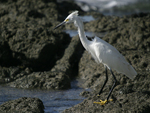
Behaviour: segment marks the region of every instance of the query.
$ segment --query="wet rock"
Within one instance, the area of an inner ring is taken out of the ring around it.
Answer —
[[[77,37],[72,38],[71,42],[70,43],[66,49],[62,58],[56,62],[55,66],[50,70],[52,71],[36,72],[29,72],[31,71],[27,68],[18,72],[19,73],[14,74],[15,76],[12,75],[10,71],[8,72],[9,74],[9,76],[13,76],[14,78],[15,79],[8,84],[8,85],[12,87],[27,88],[32,88],[49,89],[66,89],[70,88],[71,79],[75,77],[77,74],[78,67],[78,63],[81,57],[82,53],[84,50],[80,42],[79,37],[75,36]],[[7,69],[9,70],[13,71],[11,69]]]
[[[44,107],[43,103],[40,99],[36,98],[23,97],[15,100],[13,100],[9,101],[4,103],[0,105],[0,112],[3,113],[9,113],[7,112],[12,113],[44,113]]]
[[[61,72],[58,73],[54,72],[47,71],[45,72],[34,72],[28,75],[24,75],[24,76],[17,79],[13,82],[11,82],[8,84],[6,84],[12,87],[25,88],[31,88],[46,89],[66,89],[70,88],[70,79],[65,73]]]

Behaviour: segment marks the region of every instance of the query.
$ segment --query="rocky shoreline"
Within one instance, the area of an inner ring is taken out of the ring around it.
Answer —
[[[64,113],[77,113],[90,112],[94,113],[105,112],[117,113],[128,112],[147,113],[150,109],[150,99],[149,95],[150,93],[149,82],[150,78],[149,74],[150,70],[150,13],[143,13],[120,17],[112,16],[106,16],[93,12],[84,12],[75,4],[71,2],[64,2],[58,3],[54,0],[49,1],[47,0],[34,0],[30,1],[16,0],[9,0],[5,1],[0,1],[0,33],[1,31],[0,40],[0,84],[18,88],[27,88],[50,89],[68,89],[72,86],[70,84],[73,78],[77,76],[86,81],[79,86],[85,88],[91,88],[92,92],[82,92],[81,95],[87,97],[83,102],[71,108],[64,111]],[[104,106],[93,104],[94,101],[98,101],[101,99],[105,99],[112,85],[113,81],[112,77],[110,76],[104,91],[100,96],[100,98],[96,96],[105,79],[104,65],[100,64],[97,64],[92,58],[87,51],[85,51],[81,44],[78,35],[72,38],[67,34],[63,32],[63,29],[77,29],[71,24],[60,28],[54,31],[53,28],[69,14],[70,11],[79,10],[81,15],[91,15],[97,19],[87,23],[85,23],[85,30],[95,32],[106,32],[105,36],[101,38],[117,48],[125,57],[128,62],[134,67],[138,74],[136,78],[132,81],[125,76],[114,71],[119,84],[115,88],[111,97],[114,101],[109,103]],[[28,112],[28,109],[32,113],[36,110],[39,113],[44,113],[44,107],[41,100],[33,98],[22,97],[22,98],[10,101],[0,105],[0,109],[2,113],[9,112],[12,110],[12,112]],[[27,105],[33,102],[33,107]],[[18,108],[20,102],[23,104]],[[15,105],[9,103],[13,103],[16,102]],[[25,106],[25,108],[21,107]]]

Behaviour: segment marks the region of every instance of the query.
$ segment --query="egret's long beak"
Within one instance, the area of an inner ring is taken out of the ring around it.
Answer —
[[[67,22],[64,21],[63,22],[56,26],[53,30],[54,30],[63,25]]]

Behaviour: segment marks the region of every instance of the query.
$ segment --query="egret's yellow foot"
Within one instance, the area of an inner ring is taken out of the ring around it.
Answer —
[[[100,102],[93,102],[97,104],[103,105],[108,102],[107,101],[107,100],[104,101],[100,100]]]
[[[93,102],[97,104],[103,105],[109,101],[113,101],[113,99],[109,99],[111,100],[106,100],[104,101],[100,100],[100,102]]]

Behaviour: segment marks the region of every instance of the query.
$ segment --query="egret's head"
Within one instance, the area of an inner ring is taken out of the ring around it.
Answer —
[[[69,23],[74,22],[74,21],[78,15],[78,11],[74,11],[76,12],[73,12],[69,15],[68,16],[65,20],[54,28],[55,29],[67,23]]]

